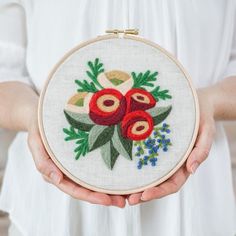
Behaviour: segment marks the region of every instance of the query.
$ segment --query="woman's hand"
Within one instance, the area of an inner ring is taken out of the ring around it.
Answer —
[[[34,159],[35,164],[37,169],[42,175],[44,179],[48,182],[53,184],[57,187],[64,192],[68,194],[73,198],[89,202],[94,204],[98,204],[108,206],[113,205],[121,208],[125,206],[125,198],[121,196],[114,196],[96,192],[91,191],[78,185],[63,175],[63,174],[53,162],[47,153],[42,142],[37,126],[35,126],[29,131],[28,140],[28,144]]]
[[[33,117],[31,120],[28,130],[28,143],[31,153],[32,153],[37,170],[41,173],[44,179],[48,182],[53,184],[57,187],[64,192],[68,194],[73,198],[89,202],[94,204],[98,204],[108,206],[114,205],[113,206],[121,207],[121,208],[125,206],[125,198],[121,196],[115,196],[109,195],[102,193],[91,191],[78,185],[63,175],[63,174],[54,163],[49,156],[46,151],[42,142],[38,128],[38,124],[36,116],[36,112],[31,111]]]
[[[13,81],[14,82],[4,82],[0,83],[0,93],[1,97],[0,102],[0,127],[18,131],[28,131],[28,145],[33,156],[36,167],[43,176],[45,180],[55,185],[61,190],[74,198],[86,201],[95,204],[99,204],[108,206],[113,205],[119,207],[124,207],[126,201],[123,196],[114,196],[91,191],[82,187],[65,177],[61,171],[57,167],[50,158],[47,153],[42,142],[39,131],[38,126],[37,116],[38,96],[32,88],[25,83]]]
[[[148,201],[161,198],[174,193],[178,192],[188,178],[190,174],[193,174],[201,163],[208,157],[214,137],[215,131],[215,122],[214,117],[215,109],[214,100],[212,95],[211,89],[201,89],[197,91],[198,95],[200,108],[200,123],[198,135],[195,145],[186,162],[174,175],[164,182],[158,186],[147,189],[144,192],[140,193],[133,194],[128,197],[128,201],[130,205],[134,205],[139,203],[143,201]]]

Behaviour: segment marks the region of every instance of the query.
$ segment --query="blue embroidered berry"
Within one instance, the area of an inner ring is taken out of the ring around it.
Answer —
[[[158,146],[154,146],[153,148],[153,152],[156,153],[158,152],[159,148]]]
[[[167,152],[168,150],[169,149],[165,146],[163,149],[164,152]]]
[[[148,146],[150,145],[150,141],[149,138],[146,142],[145,140],[145,145]]]
[[[138,165],[137,168],[140,169],[142,168],[142,165]]]
[[[154,153],[152,152],[154,151],[150,149],[148,152],[150,154]]]
[[[163,145],[167,145],[169,143],[164,139],[163,138],[162,143]]]
[[[156,162],[152,162],[151,164],[152,166],[156,166]]]
[[[151,158],[150,161],[152,166],[155,166],[157,161],[157,158]]]
[[[140,159],[137,166],[138,169],[141,169],[142,167],[142,161]]]
[[[147,145],[146,143],[146,148],[150,149],[152,146],[149,142]]]
[[[153,131],[152,135],[145,140],[140,142],[137,146],[137,149],[136,156],[140,157],[140,163],[138,164],[138,168],[140,169],[144,166],[148,165],[155,166],[157,165],[157,158],[159,155],[159,151],[167,152],[169,150],[169,146],[172,145],[171,142],[170,138],[168,138],[168,134],[172,131],[168,128],[171,126],[167,125],[169,124],[163,123],[161,127],[156,127]],[[140,155],[141,156],[143,157],[141,159]]]

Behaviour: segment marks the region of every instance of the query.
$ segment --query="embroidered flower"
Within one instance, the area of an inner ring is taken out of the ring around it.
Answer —
[[[126,97],[127,105],[127,113],[137,110],[146,110],[151,108],[155,106],[156,105],[156,101],[152,94],[143,89],[135,88],[128,91],[125,96]]]
[[[111,89],[104,89],[99,91],[95,93],[94,94],[91,99],[89,105],[89,115],[92,121],[93,120],[95,124],[103,125],[113,125],[119,123],[122,119],[126,111],[126,102],[125,97],[117,90],[113,89],[109,88]]]
[[[128,73],[121,71],[117,70],[114,70],[103,73],[101,73],[98,77],[98,82],[105,88],[113,88],[119,91],[124,95],[128,91],[131,89],[134,83],[133,79],[131,77]]]
[[[87,113],[88,115],[89,111],[89,103],[91,98],[93,94],[93,93],[82,92],[78,92],[78,93],[71,97],[66,105],[65,110],[76,113],[81,113],[79,114]]]
[[[100,148],[102,159],[109,169],[113,168],[118,157],[122,156],[129,160],[132,160],[133,152],[138,159],[138,163],[137,168],[139,169],[149,164],[155,167],[158,160],[159,151],[167,152],[171,142],[167,135],[171,132],[168,124],[164,123],[160,128],[159,124],[167,118],[171,111],[172,107],[171,105],[163,107],[155,106],[159,100],[172,99],[169,90],[163,89],[155,85],[158,73],[157,71],[133,72],[129,73],[118,70],[105,71],[104,65],[98,57],[93,61],[88,61],[87,79],[79,79],[75,80],[77,86],[77,93],[71,97],[65,107],[64,114],[71,128],[64,128],[63,131],[67,136],[64,140],[69,141],[74,140],[76,145],[75,150],[76,156],[76,160],[90,152]]]
[[[121,128],[122,126],[122,132],[123,136],[128,138],[132,140],[142,140],[147,138],[151,133],[153,129],[153,120],[152,118],[147,112],[139,110],[140,111],[129,112],[131,113],[126,114],[122,121]]]

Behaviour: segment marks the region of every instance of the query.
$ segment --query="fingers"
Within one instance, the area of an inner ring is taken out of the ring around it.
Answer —
[[[54,184],[58,184],[63,179],[63,175],[61,171],[59,169],[53,162],[48,155],[42,143],[41,139],[39,135],[33,135],[33,138],[31,135],[28,140],[29,147],[33,156],[36,167],[39,172],[44,176],[45,180],[46,180]]]
[[[215,129],[214,122],[209,122],[209,123],[201,125],[199,131],[197,140],[195,146],[192,151],[188,158],[186,165],[188,172],[192,174],[195,173],[195,172],[198,167],[208,156],[211,148],[215,133]]]
[[[170,194],[176,193],[182,186],[186,181],[190,173],[194,173],[199,165],[208,157],[211,148],[215,133],[215,127],[214,120],[206,122],[201,122],[201,126],[200,126],[197,140],[194,148],[188,158],[186,164],[182,167],[169,179],[163,183],[156,187],[150,188],[146,190],[142,193],[133,194],[128,197],[128,201],[130,205],[134,205],[139,203],[143,201],[149,201],[155,199],[161,198]]]
[[[129,205],[135,205],[141,202],[141,199],[142,193],[134,193],[136,194],[132,194],[127,198]]]
[[[94,192],[80,186],[75,183],[66,177],[64,177],[62,172],[59,169],[53,162],[48,155],[44,147],[39,134],[36,133],[28,137],[28,143],[33,156],[36,167],[46,181],[53,184],[57,187],[62,191],[74,198],[77,199],[89,202],[93,204],[98,204],[106,206],[110,206],[111,205],[116,206],[122,208],[125,206],[126,201],[124,197],[120,196],[112,196],[102,193]]]
[[[130,195],[128,199],[130,205],[134,205],[139,203],[143,201],[149,201],[154,199],[158,199],[171,194],[178,192],[183,185],[186,181],[189,176],[189,174],[185,166],[183,166],[169,179],[158,186],[147,189],[142,193],[138,193]]]
[[[71,181],[66,178],[64,178],[57,186],[58,188],[72,197],[76,199],[78,199],[89,202],[93,204],[99,204],[103,205],[108,206],[112,204],[111,198],[107,195],[102,193],[94,192],[91,191],[78,185]]]
[[[60,189],[60,190],[66,193],[72,197],[81,200],[86,201],[92,204],[97,204],[107,206],[112,206],[110,205],[116,206],[122,208],[125,206],[125,198],[121,196],[114,196],[103,193],[95,192],[87,189],[76,184],[66,177],[56,186]]]
[[[60,190],[74,198],[77,199],[81,200],[86,201],[92,204],[97,204],[107,206],[115,206],[120,208],[124,208],[126,203],[126,201],[124,197],[123,196],[109,195],[92,191],[82,187],[73,182],[65,176],[64,178],[60,183],[56,185]],[[45,176],[45,180],[51,183],[50,178],[49,180],[47,176]]]
[[[114,196],[112,195],[108,195],[111,197],[112,205],[115,206],[119,207],[120,208],[124,208],[126,204],[126,198],[123,196],[114,195]]]

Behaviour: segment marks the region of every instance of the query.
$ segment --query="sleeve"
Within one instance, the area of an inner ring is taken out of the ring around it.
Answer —
[[[32,85],[32,83],[26,71],[25,64],[26,40],[26,33],[25,26],[24,11],[20,3],[16,0],[0,0],[0,82],[9,81],[18,81],[23,82],[27,84]],[[0,179],[2,176],[4,171],[5,165],[7,158],[8,149],[15,136],[15,132],[7,130],[0,128]]]
[[[24,10],[21,4],[15,0],[0,0],[0,82],[9,81],[19,81],[27,84],[32,86],[32,82],[27,72],[26,67],[26,26]]]
[[[232,76],[236,76],[236,11],[235,9],[234,25],[234,29],[232,43],[231,51],[229,61],[224,74],[224,78]]]

